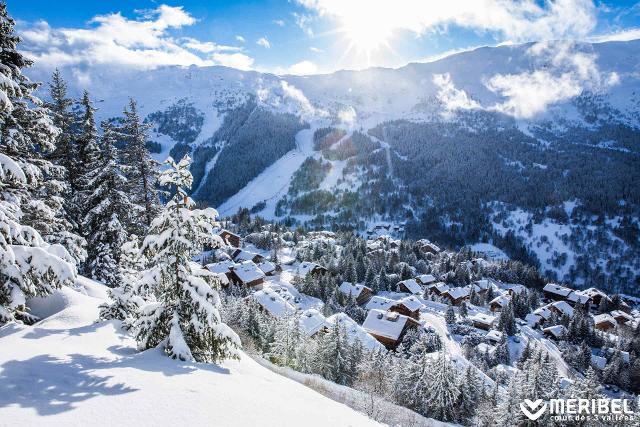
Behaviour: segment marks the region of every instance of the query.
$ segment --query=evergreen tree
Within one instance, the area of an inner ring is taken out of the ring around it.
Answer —
[[[453,421],[455,417],[455,407],[456,401],[459,395],[458,385],[454,367],[449,360],[445,352],[441,351],[431,367],[427,397],[426,401],[429,408],[429,414],[436,419],[444,421]]]
[[[510,301],[503,309],[499,317],[498,325],[498,329],[502,331],[509,336],[513,336],[517,333],[517,329],[514,316],[512,303]]]
[[[466,302],[463,301],[460,306],[459,309],[459,314],[462,319],[463,317],[463,319],[468,317],[468,313],[467,306]]]
[[[88,254],[85,270],[91,277],[104,283],[110,287],[115,287],[120,285],[122,281],[122,273],[120,269],[121,247],[129,239],[125,226],[130,222],[130,218],[138,214],[127,193],[127,180],[118,162],[115,145],[116,141],[115,133],[110,125],[103,123],[102,149],[94,163],[94,169],[89,171],[83,178],[85,189],[81,194],[86,195],[84,200],[86,212],[82,223],[82,227],[88,238]]]
[[[478,403],[481,397],[481,393],[482,385],[475,368],[470,365],[465,370],[464,374],[460,377],[460,381],[458,387],[459,393],[457,399],[456,410],[457,414],[456,418],[461,422],[465,422],[470,423],[475,415]]]
[[[47,111],[33,94],[37,86],[21,73],[23,69],[30,66],[31,62],[20,54],[16,49],[20,39],[14,33],[15,22],[8,14],[5,3],[0,2],[0,220],[0,323],[11,321],[32,322],[38,319],[29,314],[25,304],[28,297],[47,295],[60,286],[74,283],[76,271],[73,259],[63,246],[47,244],[38,231],[23,223],[23,208],[29,205],[52,165],[40,155],[54,151],[54,139],[59,131],[54,126]]]
[[[140,221],[134,225],[133,232],[142,233],[150,226],[152,220],[159,210],[159,200],[156,187],[158,179],[156,162],[151,158],[147,146],[147,135],[148,125],[143,124],[138,114],[136,102],[131,98],[128,108],[125,108],[123,124],[121,131],[126,143],[124,150],[124,162],[129,168],[128,180],[129,184],[129,192],[134,198],[134,202],[140,207],[143,214]]]
[[[154,291],[157,301],[144,306],[134,324],[139,349],[148,349],[164,343],[165,351],[170,357],[185,360],[216,362],[229,357],[237,357],[237,348],[241,345],[238,336],[226,325],[221,322],[219,311],[220,299],[217,290],[219,283],[217,276],[192,262],[192,257],[199,252],[204,244],[223,246],[223,241],[212,233],[217,212],[211,208],[200,210],[193,209],[194,203],[185,193],[191,187],[193,178],[189,170],[190,158],[186,156],[177,165],[170,157],[166,163],[170,168],[164,171],[160,178],[160,184],[173,187],[174,197],[151,223],[150,230],[142,245],[142,250],[149,258],[150,268],[144,272],[142,281]]]
[[[452,325],[456,323],[456,318],[454,310],[452,305],[449,305],[445,313],[445,320],[448,325]]]

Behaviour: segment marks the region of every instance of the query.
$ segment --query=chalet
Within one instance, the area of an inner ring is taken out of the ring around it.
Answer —
[[[618,324],[625,324],[635,319],[632,316],[625,312],[621,310],[615,310],[610,312],[610,315],[615,319]]]
[[[217,274],[221,277],[222,276],[226,277],[226,284],[224,283],[222,284],[226,286],[230,282],[232,282],[233,276],[231,272],[237,265],[237,264],[230,260],[225,260],[227,261],[223,261],[215,263],[207,264],[206,268],[210,271]]]
[[[225,244],[232,247],[239,248],[241,247],[241,240],[240,236],[227,230],[223,230],[218,233],[218,236],[221,237]]]
[[[559,316],[566,316],[570,318],[573,317],[573,308],[565,301],[557,301],[552,303],[547,306],[551,311],[555,313]]]
[[[443,282],[437,282],[427,286],[427,291],[435,294],[439,296],[443,294],[449,290],[449,286]]]
[[[262,310],[268,314],[275,317],[279,317],[287,315],[293,315],[296,311],[295,307],[294,307],[280,295],[271,288],[266,287],[257,291],[249,296],[256,301]]]
[[[393,305],[397,303],[396,301],[391,299],[380,296],[374,296],[365,304],[365,309],[369,310],[376,309],[386,311],[390,309]]]
[[[485,334],[485,339],[488,341],[494,344],[500,343],[503,337],[503,333],[499,331],[495,330],[491,330]]]
[[[397,302],[390,307],[390,311],[393,311],[412,318],[419,321],[420,313],[420,309],[424,306],[417,298],[413,296],[409,296],[397,301]]]
[[[543,329],[543,333],[546,335],[551,337],[557,340],[563,338],[566,334],[567,330],[566,329],[563,325],[554,325],[556,326],[551,326]]]
[[[501,295],[497,297],[490,301],[489,305],[492,312],[502,311],[502,310],[511,300],[511,296],[509,295]]]
[[[230,270],[229,278],[232,283],[249,287],[261,286],[264,282],[265,274],[260,270],[256,264],[251,261],[246,261],[236,265]]]
[[[605,313],[593,316],[594,323],[594,327],[599,330],[604,331],[608,331],[613,329],[617,326],[617,322],[610,314]]]
[[[311,262],[305,262],[300,263],[296,271],[296,275],[300,277],[305,277],[309,274],[313,275],[326,273],[328,270],[324,267],[319,264]]]
[[[580,292],[585,295],[589,298],[590,303],[595,306],[599,306],[603,298],[611,301],[608,295],[602,291],[596,288],[591,287]]]
[[[419,245],[418,247],[421,252],[424,253],[436,254],[440,252],[441,250],[438,246],[432,243],[427,240],[422,239],[417,241],[416,244]]]
[[[497,319],[493,316],[482,313],[477,313],[472,316],[468,318],[470,319],[475,327],[480,329],[489,330],[492,328],[496,320]]]
[[[569,295],[574,290],[555,284],[546,284],[543,289],[544,296],[548,299],[556,301],[566,300]]]
[[[339,292],[347,296],[352,295],[350,296],[356,300],[357,304],[362,305],[366,303],[372,296],[372,290],[369,288],[361,284],[353,284],[349,282],[343,282],[338,288]]]
[[[264,260],[256,266],[267,276],[272,276],[278,271],[279,267],[275,264],[269,261]]]
[[[568,303],[574,306],[577,304],[586,306],[588,307],[590,303],[590,297],[582,292],[580,291],[575,291],[570,293],[566,299]]]
[[[539,316],[533,313],[529,313],[525,316],[525,320],[529,326],[534,327],[541,323],[543,319]]]
[[[322,331],[328,331],[329,324],[326,319],[324,315],[315,309],[307,309],[301,313],[299,321],[300,325],[301,332],[305,334],[306,336],[311,337]]]
[[[490,281],[487,279],[482,279],[473,283],[473,288],[477,294],[482,295],[487,292],[492,285]]]
[[[441,295],[446,298],[450,301],[452,305],[459,305],[463,301],[467,300],[469,297],[470,291],[469,293],[469,288],[465,287],[458,287],[454,288],[450,288]]]
[[[237,262],[250,261],[257,264],[263,262],[264,258],[262,255],[249,251],[241,249],[236,249],[232,254],[232,258]]]
[[[397,283],[397,288],[399,292],[414,294],[418,294],[422,292],[422,288],[415,279],[406,279],[408,280],[401,281]]]
[[[407,330],[418,326],[418,322],[411,318],[392,311],[385,312],[380,310],[370,310],[363,324],[363,329],[374,337],[388,349],[395,349],[402,339]]]
[[[431,274],[423,274],[421,275],[416,277],[415,280],[418,284],[425,286],[431,285],[432,283],[436,283],[437,281],[436,277]]]

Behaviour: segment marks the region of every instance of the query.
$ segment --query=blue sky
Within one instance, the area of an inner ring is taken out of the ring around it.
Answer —
[[[512,2],[501,0],[471,1],[457,0],[439,1],[413,0],[296,0],[238,1],[187,0],[175,1],[96,1],[8,0],[9,11],[18,21],[18,28],[24,40],[23,48],[44,67],[71,66],[81,69],[101,65],[146,68],[168,65],[222,65],[280,73],[305,74],[376,66],[397,67],[413,61],[424,61],[447,53],[479,46],[556,39],[589,40],[623,40],[640,38],[640,1],[596,2],[589,0],[557,0],[550,2],[527,0]]]

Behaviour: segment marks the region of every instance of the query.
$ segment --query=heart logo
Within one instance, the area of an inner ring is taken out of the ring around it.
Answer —
[[[534,421],[538,419],[545,412],[547,405],[546,403],[543,403],[541,399],[532,402],[531,400],[525,399],[523,403],[520,403],[520,408],[525,415],[531,420]]]

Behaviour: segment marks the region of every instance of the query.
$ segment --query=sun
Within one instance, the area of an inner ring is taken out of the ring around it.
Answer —
[[[361,16],[351,19],[345,19],[343,25],[342,29],[350,49],[363,53],[369,56],[378,50],[389,47],[389,44],[392,37],[392,31],[388,24],[383,21],[375,19],[370,19]]]

